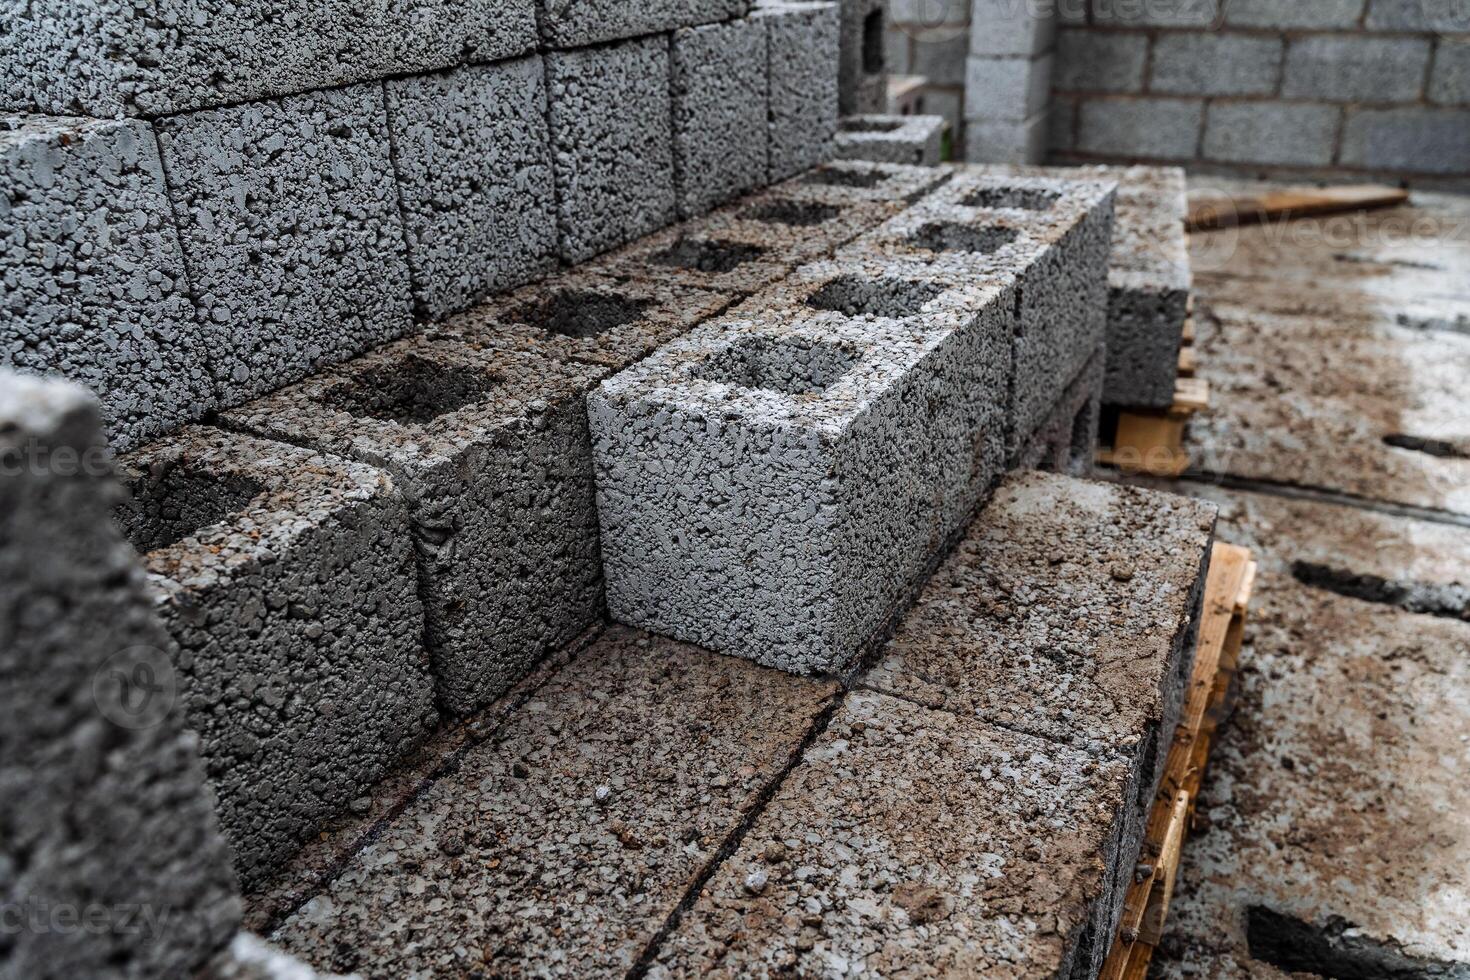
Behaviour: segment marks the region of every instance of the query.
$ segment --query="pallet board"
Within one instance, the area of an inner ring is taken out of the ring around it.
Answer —
[[[1278,219],[1287,220],[1294,218],[1398,205],[1409,200],[1408,190],[1380,185],[1346,185],[1321,188],[1296,188],[1266,191],[1250,194],[1221,196],[1217,191],[1194,195],[1185,221],[1186,231],[1211,230]]]
[[[1208,381],[1198,377],[1198,356],[1193,344],[1195,333],[1190,295],[1191,315],[1186,318],[1182,331],[1173,404],[1167,409],[1119,409],[1115,415],[1105,411],[1097,462],[1129,472],[1176,478],[1188,468],[1191,460],[1183,442],[1185,428],[1192,414],[1208,408],[1210,397]]]
[[[1117,937],[1099,976],[1100,980],[1131,980],[1144,977],[1155,948],[1162,939],[1181,857],[1214,738],[1229,709],[1230,692],[1240,656],[1246,614],[1255,579],[1256,563],[1247,549],[1218,542],[1212,548],[1194,662],[1185,704],[1167,756],[1164,774],[1149,817],[1139,861],[1139,871],[1127,892]]]

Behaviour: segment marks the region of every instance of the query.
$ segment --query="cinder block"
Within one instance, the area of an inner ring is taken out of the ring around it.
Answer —
[[[841,16],[838,75],[840,115],[871,114],[882,112],[886,106],[886,71],[883,41],[886,18],[886,0],[838,0]]]
[[[183,728],[168,635],[152,612],[141,569],[108,517],[117,493],[94,399],[75,386],[0,371],[0,541],[0,760],[0,904],[7,918],[0,954],[0,974],[13,978],[126,980],[193,975],[233,934],[242,915],[238,892],[203,779],[194,735]],[[73,929],[55,915],[72,914]]]
[[[1144,33],[1104,32],[1081,28],[1067,28],[1059,31],[1053,79],[1054,88],[1064,91],[1097,92],[1142,92],[1148,55],[1149,37]]]
[[[649,236],[579,267],[578,271],[618,278],[691,286],[731,294],[753,293],[785,277],[796,264],[782,249],[749,241],[728,240],[699,220],[680,224]]]
[[[862,160],[912,165],[933,166],[940,162],[945,121],[942,116],[930,115],[891,116],[887,115],[856,115],[839,119],[834,158],[842,160]]]
[[[158,122],[159,142],[199,316],[211,353],[220,405],[232,405],[277,388],[323,366],[338,363],[411,329],[411,296],[382,86],[372,83],[178,116]]]
[[[1225,13],[1228,26],[1274,29],[1309,29],[1326,30],[1337,29],[1350,30],[1356,27],[1365,7],[1366,0],[1314,0],[1304,3],[1282,3],[1277,0],[1229,0]],[[1377,0],[1380,6],[1386,0]]]
[[[1083,153],[1132,159],[1189,160],[1196,156],[1203,116],[1203,103],[1197,99],[1133,98],[1099,98],[1080,100],[1079,107],[1077,149]]]
[[[1022,164],[1038,162],[1045,157],[1047,140],[1052,124],[1053,111],[1046,110],[1026,121],[973,119],[967,121],[965,131],[965,160],[977,162]]]
[[[969,52],[974,55],[1031,57],[1051,48],[1056,32],[1057,4],[1019,3],[1009,0],[972,0],[969,39]]]
[[[1424,0],[1373,0],[1366,17],[1365,26],[1370,30],[1452,33],[1470,33],[1470,10],[1455,2],[1428,2]]]
[[[971,56],[968,60],[965,86],[967,95],[965,109],[967,119],[1005,119],[1021,121],[1032,118],[1045,109],[1050,99],[1052,55],[1046,54],[1036,58],[995,58]]]
[[[663,36],[545,55],[550,89],[550,122],[559,213],[558,217],[561,257],[568,262],[578,262],[673,222],[675,215],[668,41]],[[577,3],[566,7],[579,11],[604,5]]]
[[[435,320],[472,304],[489,294],[520,285],[549,272],[557,264],[556,220],[543,65],[539,56],[488,65],[467,67],[443,74],[391,79],[385,85],[398,185],[403,208],[416,306],[420,314]]]
[[[866,204],[882,204],[890,212],[885,218],[920,199],[933,189],[950,178],[946,171],[935,167],[866,161],[834,161],[769,189],[771,194],[823,202],[843,207]]]
[[[928,28],[945,27],[962,29],[970,23],[970,0],[888,0],[888,18],[890,25],[898,24],[908,28],[919,27]]]
[[[1066,152],[1075,149],[1077,110],[1078,100],[1064,96],[1055,96],[1048,117],[1045,150]],[[1045,159],[1044,150],[1040,158]]]
[[[765,23],[748,17],[738,21],[678,30],[672,34],[670,53],[674,177],[680,217],[690,218],[767,182],[768,167],[768,55]]]
[[[865,645],[985,491],[983,417],[1005,389],[974,382],[1005,367],[1014,290],[1004,281],[943,285],[917,280],[893,290],[888,280],[856,278],[834,281],[808,305],[774,314],[734,315],[706,325],[588,394],[609,612],[613,618],[793,672],[839,671]],[[915,315],[924,302],[946,292],[958,313]],[[836,311],[854,304],[861,306],[857,317]]]
[[[783,179],[831,158],[838,117],[837,65],[839,44],[840,12],[836,3],[791,3],[758,8],[751,17],[766,26],[769,63],[768,92],[769,126],[768,182]]]
[[[927,78],[931,84],[945,86],[964,86],[966,77],[966,62],[969,45],[967,36],[948,28],[926,29],[913,28],[912,32],[913,46],[913,59],[910,73]]]
[[[1470,155],[1470,110],[1404,107],[1391,109],[1350,109],[1344,124],[1340,162],[1345,165],[1376,169],[1389,169],[1420,173],[1463,174]]]
[[[1171,0],[1167,2],[1146,2],[1142,0],[1091,0],[1091,23],[1111,27],[1152,28],[1214,28],[1220,25],[1225,0]]]
[[[1165,94],[1230,96],[1235,95],[1263,95],[1275,92],[1282,64],[1283,42],[1279,38],[1250,35],[1211,33],[1171,33],[1160,36],[1154,43],[1152,59],[1150,92]]]
[[[1032,436],[1030,442],[1022,452],[1014,468],[1022,470],[1034,469],[1076,477],[1087,477],[1091,475],[1097,451],[1103,389],[1107,359],[1106,349],[1100,345],[1088,359],[1078,376],[1070,382],[1046,419]]]
[[[910,27],[897,25],[890,23],[884,31],[884,63],[890,75],[911,75],[912,64]]]
[[[99,397],[110,443],[123,451],[205,413],[215,402],[208,347],[197,324],[153,134],[144,123],[16,115],[0,121],[0,365],[28,373],[62,375],[91,389]]]
[[[8,55],[0,65],[0,108],[108,116],[154,116],[274,97],[404,74],[429,72],[463,63],[496,61],[526,53],[537,45],[533,0],[419,0],[409,7],[400,3],[363,4],[336,0],[184,0],[162,4],[137,4],[113,0],[37,0],[15,9],[0,26]]]
[[[1447,105],[1470,105],[1470,39],[1440,38],[1437,44],[1428,95],[1432,102]]]
[[[1208,106],[1202,154],[1206,159],[1250,163],[1329,166],[1332,162],[1342,109],[1331,105],[1249,101],[1237,103],[1213,102]]]
[[[1421,38],[1350,35],[1321,35],[1294,39],[1287,48],[1281,90],[1285,98],[1314,99],[1336,102],[1389,102],[1416,101],[1421,94],[1430,54],[1429,41]]]
[[[632,4],[626,0],[534,0],[538,7],[540,28],[546,44],[555,48],[579,48],[604,42],[664,33],[680,28],[731,20],[745,16],[752,6],[751,0],[649,0]]]
[[[234,852],[236,870],[247,887],[255,886],[353,799],[364,793],[437,721],[406,513],[386,475],[369,467],[242,435],[194,426],[118,459],[118,471],[130,498],[115,513],[118,524],[143,557],[159,611],[178,648],[179,691],[189,726],[198,733],[207,775],[215,791],[222,829]]]
[[[883,198],[901,185],[880,184],[871,189],[804,182],[799,176],[718,210],[700,220],[701,232],[734,243],[760,246],[774,250],[790,263],[797,264],[828,256],[841,246],[901,210],[907,202]],[[852,164],[866,169],[884,166],[880,164]]]
[[[1086,24],[1088,17],[1088,0],[1057,0],[1055,7],[1055,15],[1059,25],[1074,26],[1080,26]]]

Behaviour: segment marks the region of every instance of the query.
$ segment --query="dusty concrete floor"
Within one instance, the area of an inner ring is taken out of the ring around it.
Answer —
[[[1251,547],[1262,560],[1234,711],[1213,756],[1168,933],[1151,975],[1162,977],[1470,977],[1470,607],[1470,199],[1416,194],[1412,205],[1354,217],[1193,235],[1201,373],[1213,387],[1212,409],[1191,427],[1197,473],[1171,487],[1221,504],[1220,537]]]

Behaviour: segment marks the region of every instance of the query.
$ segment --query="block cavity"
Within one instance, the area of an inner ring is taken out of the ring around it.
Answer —
[[[767,45],[765,26],[759,21],[748,18],[724,23],[674,31],[670,46],[673,154],[678,209],[681,217],[689,218],[768,182]]]
[[[89,388],[99,397],[109,439],[115,450],[125,450],[204,414],[215,403],[208,348],[189,299],[188,283],[152,130],[138,122],[28,116],[0,117],[0,360],[0,365],[27,373],[61,375]]]
[[[223,415],[229,426],[368,462],[388,470],[408,510],[417,559],[428,645],[440,706],[456,714],[472,711],[503,693],[546,653],[570,641],[597,617],[601,607],[600,571],[583,394],[606,370],[527,351],[512,353],[436,333],[403,340]]]
[[[759,7],[751,17],[766,28],[769,62],[768,181],[784,179],[832,158],[838,113],[838,72],[840,13],[837,3],[789,3]]]
[[[490,65],[465,67],[449,73],[388,80],[385,87],[417,309],[420,315],[435,320],[467,307],[490,294],[524,284],[551,271],[556,266],[556,220],[543,65],[537,56]]]
[[[790,272],[795,263],[785,251],[770,244],[759,244],[752,240],[738,241],[722,235],[719,228],[711,228],[701,219],[677,225],[653,234],[583,266],[584,270],[611,277],[688,286],[728,293],[750,294],[780,280]]]
[[[246,436],[195,426],[119,459],[119,472],[130,499],[115,511],[117,522],[144,559],[161,614],[178,647],[179,691],[189,725],[195,730],[239,876],[248,887],[258,883],[351,800],[367,791],[437,721],[406,515],[386,475],[373,468]]]
[[[411,329],[411,296],[382,86],[371,83],[177,116],[158,122],[160,146],[202,327],[211,350],[220,404],[232,405],[273,390],[326,365],[338,363]]]
[[[884,39],[887,0],[839,0],[841,11],[838,76],[839,94],[839,111],[844,115],[882,112],[886,107],[887,95]]]
[[[943,135],[946,124],[945,117],[936,115],[888,115],[866,114],[844,116],[839,119],[833,154],[836,159],[876,161],[914,165],[933,166],[940,162]]]
[[[796,198],[845,205],[861,202],[878,202],[897,208],[914,203],[950,178],[952,171],[930,167],[874,161],[832,161],[772,187],[769,192]]]
[[[745,16],[751,7],[751,0],[643,0],[633,3],[623,0],[537,0],[541,29],[547,45],[558,48],[576,48],[608,41],[665,33],[680,28],[731,20]]]
[[[665,37],[652,37],[600,47],[546,54],[561,258],[575,263],[672,223],[676,214],[670,97],[670,64],[668,42]],[[600,4],[566,4],[567,9],[581,11]]]
[[[725,241],[758,245],[778,251],[786,261],[797,264],[830,256],[837,248],[876,226],[903,208],[901,203],[857,199],[839,200],[793,191],[789,180],[782,188],[762,191],[718,210],[702,219],[699,226],[703,234],[716,236]]]

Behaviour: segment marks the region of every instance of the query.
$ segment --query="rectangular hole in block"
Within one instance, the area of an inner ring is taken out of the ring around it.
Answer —
[[[961,203],[965,206],[991,208],[1003,208],[1042,211],[1048,210],[1061,196],[1059,192],[1035,188],[1017,187],[986,187],[972,191],[963,198]]]
[[[862,55],[863,73],[870,75],[885,73],[884,22],[884,12],[881,7],[868,13],[863,20],[862,45]]]
[[[1014,241],[1018,235],[1016,229],[994,226],[946,223],[927,223],[908,238],[909,243],[919,248],[936,252],[953,251],[983,254],[989,254]]]
[[[243,511],[266,487],[260,481],[240,474],[208,472],[182,464],[173,464],[148,474],[147,478],[130,487],[131,500],[115,510],[115,521],[137,551],[144,554],[170,546]]]
[[[905,121],[890,119],[872,119],[844,118],[839,120],[839,130],[844,132],[871,133],[893,132],[905,125]]]
[[[893,278],[867,278],[844,276],[832,280],[808,297],[805,304],[813,308],[842,313],[848,316],[869,316],[901,318],[918,314],[924,305],[942,293],[945,289],[937,284]]]
[[[651,256],[650,261],[655,264],[707,273],[727,273],[748,262],[758,259],[768,251],[765,247],[749,244],[680,237],[673,245]]]
[[[873,170],[838,169],[819,169],[803,179],[803,183],[853,188],[870,189],[890,179],[890,175],[881,171]]]
[[[355,416],[405,424],[421,424],[487,399],[500,379],[490,372],[468,367],[442,364],[416,355],[407,355],[390,365],[371,368],[328,390],[323,399],[330,406]]]
[[[649,303],[615,293],[578,289],[562,289],[525,304],[509,314],[512,320],[555,334],[576,339],[588,339],[640,319]]]
[[[793,201],[785,199],[778,199],[769,202],[753,205],[740,212],[739,217],[743,219],[780,224],[797,227],[807,227],[821,224],[835,217],[841,211],[838,207],[822,203]]]
[[[694,376],[706,380],[752,389],[775,391],[786,394],[812,394],[824,391],[854,367],[860,358],[858,352],[844,345],[822,341],[748,336],[713,354],[695,369]]]

